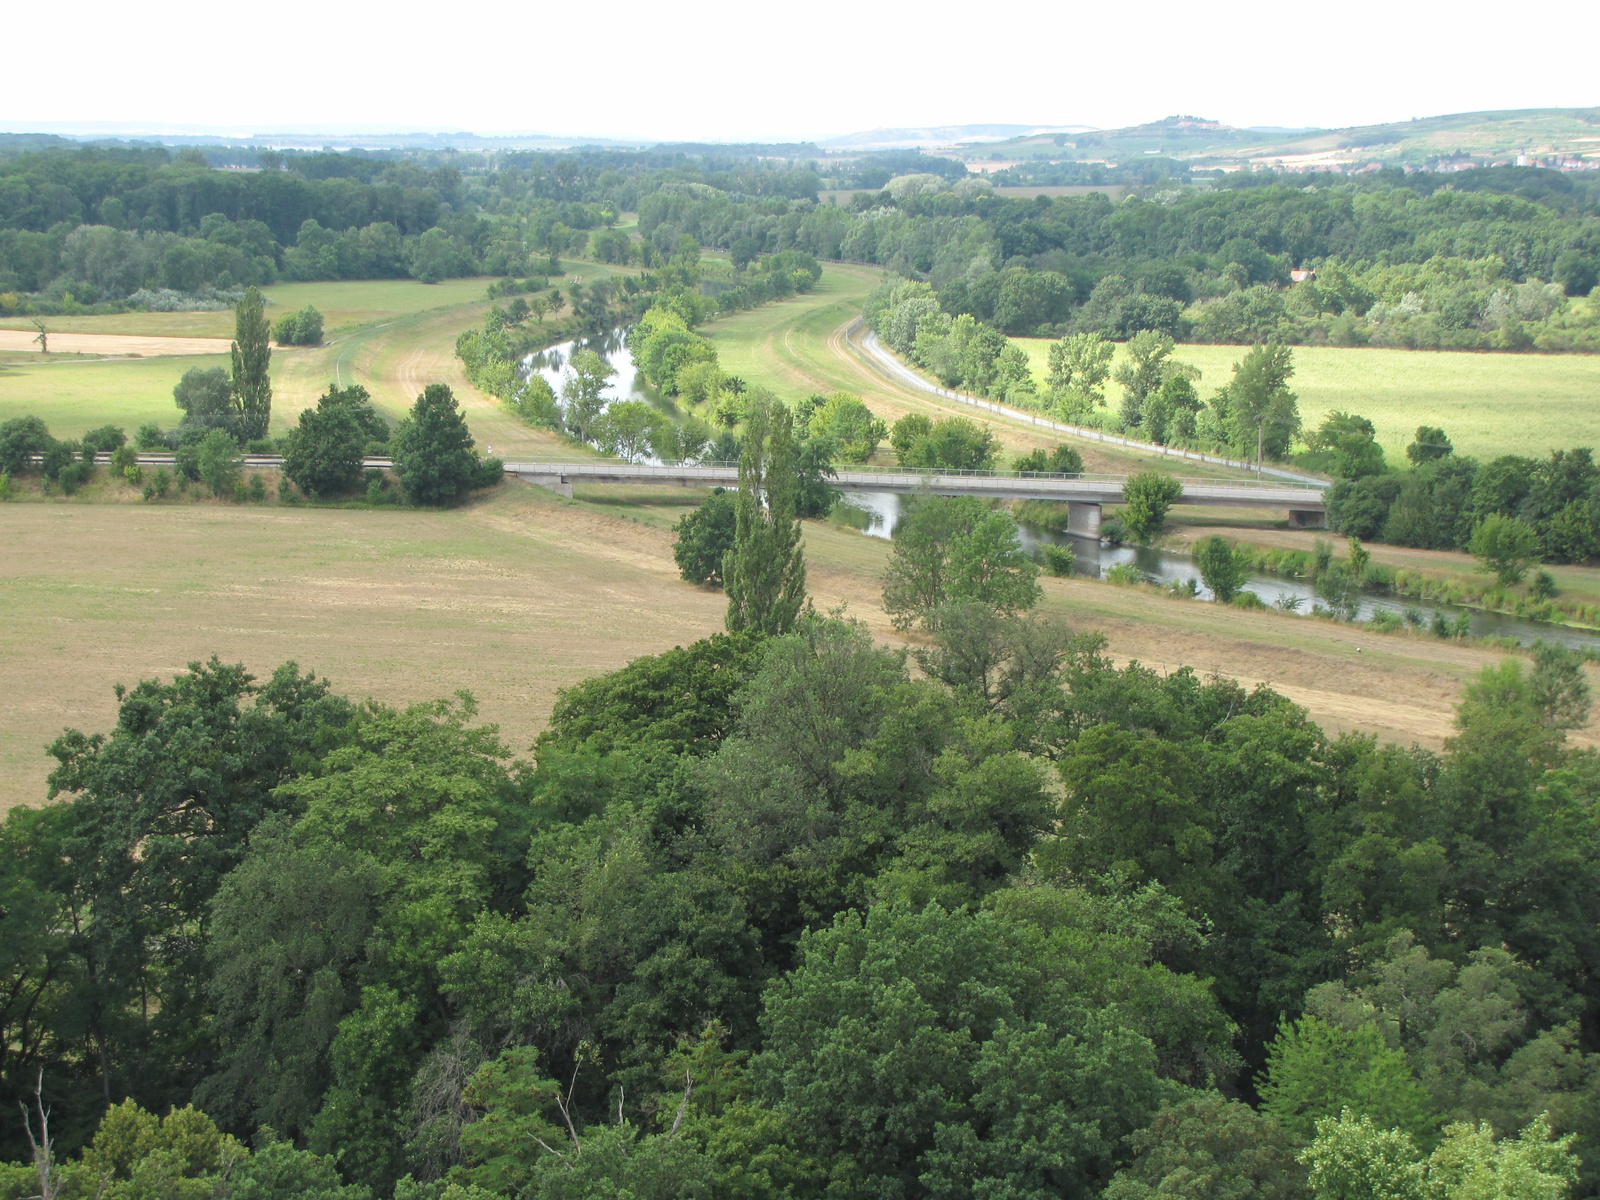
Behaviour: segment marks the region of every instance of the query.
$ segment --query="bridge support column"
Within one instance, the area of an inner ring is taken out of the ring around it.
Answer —
[[[1319,510],[1302,510],[1290,509],[1288,513],[1290,526],[1296,528],[1326,528],[1326,512]]]
[[[573,485],[565,479],[549,475],[523,475],[518,477],[568,499],[573,499]]]
[[[1096,503],[1068,501],[1068,532],[1074,535],[1096,539],[1100,538],[1101,516],[1101,505]]]

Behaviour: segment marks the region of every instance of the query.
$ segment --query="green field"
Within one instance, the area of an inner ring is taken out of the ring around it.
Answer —
[[[230,367],[227,355],[210,356],[178,356],[128,360],[65,359],[49,362],[0,363],[0,421],[27,415],[39,415],[57,437],[76,437],[93,428],[109,423],[122,426],[131,434],[139,424],[152,421],[165,425],[174,425],[182,415],[173,402],[173,386],[188,368]]]
[[[1371,418],[1392,465],[1404,465],[1403,451],[1420,424],[1444,427],[1458,452],[1484,457],[1513,453],[1542,457],[1553,449],[1600,444],[1600,356],[1472,353],[1324,347],[1294,347],[1296,373],[1292,382],[1306,426],[1316,426],[1329,411],[1344,410]],[[1183,344],[1173,357],[1201,368],[1200,395],[1206,399],[1231,378],[1233,365],[1249,351],[1245,347]],[[1027,350],[1037,380],[1044,380],[1048,339],[1012,339]],[[1108,391],[1108,404],[1115,410],[1122,390],[1113,383]],[[1119,345],[1117,362],[1126,352]]]

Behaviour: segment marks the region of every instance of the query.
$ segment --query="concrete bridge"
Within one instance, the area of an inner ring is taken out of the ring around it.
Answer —
[[[1102,504],[1122,503],[1126,476],[1085,474],[1067,475],[978,471],[923,471],[862,468],[840,469],[830,483],[840,491],[909,494],[968,495],[991,499],[1030,499],[1063,502],[1069,505],[1069,530],[1076,534],[1098,537]],[[574,483],[641,483],[695,487],[737,487],[738,465],[730,463],[650,465],[598,460],[566,462],[506,461],[505,472],[571,498]],[[1288,512],[1291,523],[1303,527],[1319,527],[1326,523],[1322,488],[1240,480],[1180,478],[1183,489],[1176,504],[1270,509]]]

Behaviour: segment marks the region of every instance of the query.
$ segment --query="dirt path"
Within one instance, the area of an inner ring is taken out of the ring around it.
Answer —
[[[220,354],[230,352],[231,340],[223,338],[150,336],[51,332],[48,339],[51,354],[83,354],[107,357],[143,357]],[[0,329],[0,351],[37,351],[37,331]]]

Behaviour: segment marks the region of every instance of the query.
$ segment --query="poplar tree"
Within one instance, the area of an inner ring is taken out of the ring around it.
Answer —
[[[750,631],[779,636],[792,630],[805,599],[805,568],[796,506],[799,486],[798,452],[791,413],[768,394],[760,393],[750,404],[740,461],[734,544],[723,563],[723,578],[729,601],[726,624],[730,632]]]
[[[271,405],[269,325],[265,316],[263,298],[257,287],[251,286],[236,307],[236,336],[231,348],[234,392],[241,411],[240,432],[246,441],[267,436]]]

